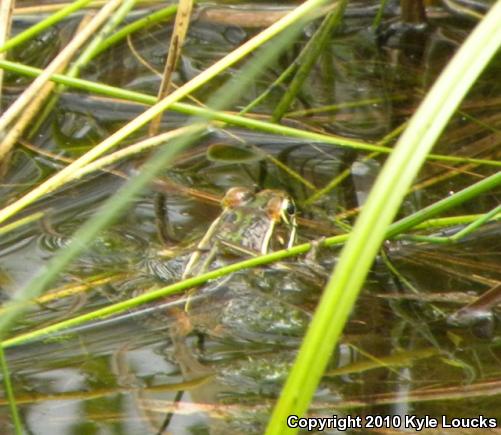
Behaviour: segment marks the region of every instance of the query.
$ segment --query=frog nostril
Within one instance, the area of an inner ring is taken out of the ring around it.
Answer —
[[[235,223],[237,222],[239,218],[238,213],[234,212],[227,214],[226,222],[229,224],[231,223]]]

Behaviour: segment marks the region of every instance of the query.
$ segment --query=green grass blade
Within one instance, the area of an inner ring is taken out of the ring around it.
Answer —
[[[216,279],[234,272],[249,268],[260,266],[306,253],[311,249],[311,243],[305,243],[286,250],[276,251],[272,253],[233,264],[150,292],[131,299],[96,310],[22,335],[10,338],[0,343],[5,348],[22,344],[28,341],[42,338],[52,333],[83,324],[90,321],[110,316],[138,306],[181,291],[201,285],[212,279]],[[416,227],[428,219],[455,206],[459,205],[480,194],[501,185],[501,172],[489,177],[430,206],[391,225],[386,236],[396,235],[411,228]],[[337,246],[343,244],[348,238],[350,234],[328,237],[321,245],[325,247]],[[444,226],[463,223],[465,219],[461,217],[459,221],[455,218],[444,218]],[[470,222],[476,218],[466,219]]]
[[[69,165],[51,177],[17,200],[0,210],[0,224],[30,204],[64,184],[73,171],[85,165],[112,148],[164,111],[183,98],[206,83],[253,51],[267,42],[293,24],[305,22],[314,10],[319,6],[323,4],[324,0],[308,0],[261,32],[218,61],[185,84],[148,109],[137,117]],[[7,118],[5,112],[3,117]]]
[[[105,39],[97,48],[93,56],[96,56],[118,42],[125,38],[130,34],[143,28],[164,20],[173,16],[174,16],[177,10],[177,5],[171,5],[167,7],[147,15],[147,16],[139,19],[123,27],[112,35]]]
[[[12,38],[7,41],[4,45],[0,47],[0,53],[11,49],[20,44],[29,40],[52,25],[57,23],[72,13],[83,8],[93,0],[78,0],[55,13]]]
[[[2,337],[21,313],[32,305],[30,301],[39,296],[47,287],[82,250],[91,245],[96,236],[103,228],[111,223],[149,182],[157,172],[164,168],[177,152],[186,146],[194,135],[192,134],[174,141],[166,146],[148,160],[143,169],[136,177],[132,179],[115,195],[105,202],[98,212],[75,232],[70,244],[51,259],[46,269],[45,268],[22,289],[16,293],[15,297],[5,305],[6,310],[0,318],[0,337]]]
[[[87,46],[73,63],[66,73],[67,77],[77,77],[82,69],[91,61],[96,54],[99,46],[105,39],[126,17],[128,13],[134,6],[136,0],[124,0],[123,2],[113,14],[108,21]],[[59,95],[65,91],[65,85],[58,85],[54,91],[52,96],[47,102],[42,113],[38,116],[34,125],[27,136],[29,140],[39,129],[51,112],[59,99]]]
[[[299,92],[304,83],[310,75],[311,70],[325,47],[333,31],[341,25],[347,2],[347,0],[341,0],[336,8],[327,15],[318,29],[305,47],[304,54],[300,53],[301,61],[293,79],[286,88],[286,91],[274,109],[272,115],[272,122],[279,122],[287,111]]]
[[[16,435],[22,435],[23,433],[21,422],[18,411],[13,390],[7,363],[3,349],[0,345],[0,363],[5,391],[7,400],[8,400],[12,418],[12,421],[15,429]]]
[[[396,236],[414,227],[438,214],[463,203],[470,199],[475,197],[489,190],[491,190],[501,185],[501,171],[465,188],[458,192],[426,207],[413,214],[401,219],[390,226],[389,230],[386,237],[391,238]]]
[[[170,109],[182,113],[206,119],[221,121],[233,125],[270,133],[320,142],[336,146],[345,146],[360,150],[379,152],[387,154],[391,152],[392,148],[370,144],[362,141],[339,136],[322,134],[276,124],[260,120],[195,106],[189,104],[176,102],[171,105]],[[86,80],[69,78],[64,75],[54,74],[50,80],[75,88],[123,99],[129,101],[150,105],[155,104],[156,97],[146,94],[127,90]],[[497,167],[501,167],[501,161],[464,157],[451,156],[435,154],[429,154],[428,159],[452,163],[469,163]],[[0,67],[8,70],[29,76],[38,76],[42,71],[36,68],[10,61],[0,60]]]
[[[394,151],[385,164],[355,225],[352,235],[343,249],[338,263],[325,290],[295,362],[270,420],[266,434],[271,435],[295,433],[299,428],[290,428],[285,424],[289,415],[303,416],[306,412],[345,324],[350,314],[369,269],[385,237],[387,230],[413,180],[436,140],[464,96],[501,45],[501,1],[498,1],[464,43],[440,76],[412,118],[408,127],[399,140]]]
[[[192,138],[199,135],[206,127],[206,122],[199,125],[196,133],[188,134],[183,139],[175,140],[149,160],[141,173],[132,180],[113,197],[106,202],[100,210],[75,233],[69,246],[61,251],[51,259],[47,268],[39,273],[28,285],[16,294],[16,298],[7,305],[5,311],[0,319],[0,337],[5,333],[20,314],[31,305],[31,301],[40,295],[78,254],[89,246],[100,230],[106,226],[122,211],[125,206],[154,176],[158,171],[165,168],[168,162],[176,152],[190,143]],[[223,106],[235,100],[239,92],[246,82],[262,71],[262,63],[269,59],[289,43],[291,36],[291,25],[297,29],[293,20],[289,25],[283,28],[284,32],[273,46],[269,46],[256,61],[250,63],[241,74],[241,79],[235,82],[231,82],[222,87],[222,95],[217,94],[211,99],[214,104]],[[88,163],[97,157],[98,150],[94,148],[91,152],[81,157],[58,173],[60,179],[67,181],[74,177],[75,172],[81,169]],[[131,124],[136,126],[149,120],[144,116],[145,112],[133,121],[120,131],[133,131]],[[150,110],[152,117],[159,112],[161,105],[156,105],[156,113]],[[109,139],[101,143],[101,149],[103,144],[113,144],[113,141]],[[66,325],[76,320],[70,319]],[[53,188],[59,187],[52,183]],[[63,177],[59,174],[66,172]],[[228,92],[231,88],[235,92]]]

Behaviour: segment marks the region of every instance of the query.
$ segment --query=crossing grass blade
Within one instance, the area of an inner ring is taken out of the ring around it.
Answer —
[[[346,322],[353,308],[366,276],[385,237],[388,227],[396,214],[405,195],[432,147],[461,101],[480,74],[501,45],[501,1],[498,1],[471,34],[444,70],[415,113],[386,163],[373,188],[326,287],[295,362],[272,415],[266,433],[272,435],[295,433],[299,427],[292,428],[287,425],[287,417],[291,415],[304,416],[306,412]]]

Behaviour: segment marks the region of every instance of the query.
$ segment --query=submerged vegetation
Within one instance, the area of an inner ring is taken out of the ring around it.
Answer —
[[[0,398],[0,433],[64,433],[257,433],[280,434],[299,430],[286,424],[289,415],[317,417],[352,416],[363,426],[375,415],[388,416],[381,424],[395,430],[405,416],[464,418],[501,418],[494,396],[499,394],[500,223],[500,92],[501,1],[306,1],[300,4],[178,2],[167,6],[157,1],[111,0],[105,2],[78,0],[70,4],[2,2],[0,26],[0,84],[1,92],[0,142],[0,362],[5,393]]]

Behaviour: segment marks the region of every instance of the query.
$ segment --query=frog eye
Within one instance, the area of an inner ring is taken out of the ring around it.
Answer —
[[[283,203],[283,208],[287,214],[291,216],[295,214],[296,213],[296,209],[295,204],[291,201],[286,200],[284,204]]]
[[[284,198],[281,204],[280,216],[286,224],[293,225],[295,225],[295,217],[296,209],[295,205],[293,201],[288,199],[289,198]]]
[[[233,187],[228,190],[225,195],[222,201],[222,208],[235,208],[240,206],[244,204],[250,200],[254,196],[253,192],[249,189],[244,187]]]

